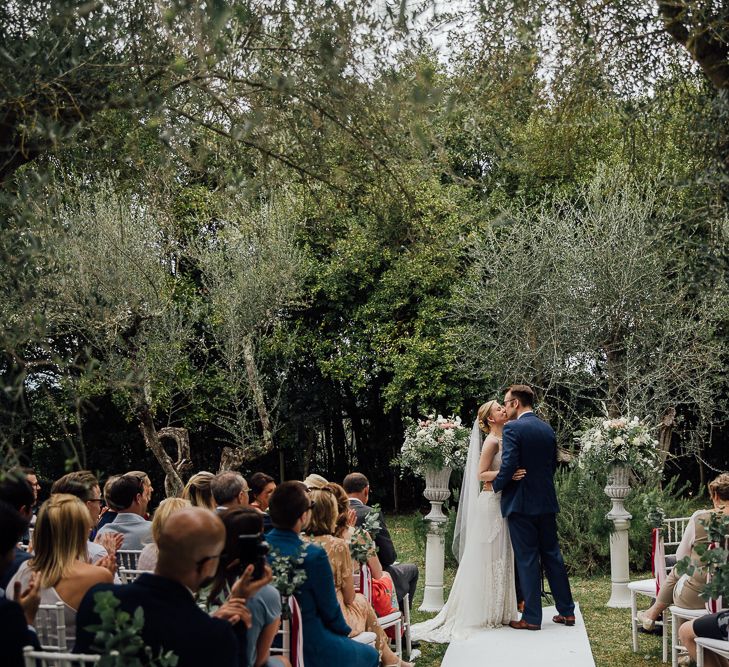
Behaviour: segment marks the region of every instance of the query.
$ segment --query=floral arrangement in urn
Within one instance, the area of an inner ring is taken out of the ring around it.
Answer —
[[[432,414],[423,420],[407,420],[405,438],[399,455],[394,462],[402,471],[409,470],[420,476],[424,476],[426,469],[462,469],[465,465],[470,435],[470,430],[462,425],[460,417],[452,416],[446,417]]]
[[[643,477],[650,476],[660,471],[658,445],[658,441],[652,436],[650,427],[636,416],[632,418],[594,419],[588,422],[585,429],[575,438],[581,447],[576,460],[577,467],[588,476],[605,472],[612,466],[624,466],[629,468],[637,475]]]

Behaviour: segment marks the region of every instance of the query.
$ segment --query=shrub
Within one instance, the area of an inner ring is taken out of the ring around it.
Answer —
[[[612,505],[604,492],[604,483],[593,479],[586,479],[574,470],[560,469],[555,476],[555,484],[561,510],[557,517],[561,548],[569,573],[586,576],[610,571],[609,537],[614,525],[605,517]],[[680,485],[674,477],[659,490],[653,486],[637,485],[631,492],[625,502],[625,507],[633,516],[630,527],[630,571],[641,572],[650,568],[650,550],[651,514],[657,503],[664,511],[666,517],[689,516],[698,508],[710,506],[706,498],[686,496],[688,484]]]

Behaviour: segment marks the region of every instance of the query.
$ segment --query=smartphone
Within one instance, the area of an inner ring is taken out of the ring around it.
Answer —
[[[263,577],[267,558],[270,548],[262,533],[260,534],[243,534],[239,535],[239,548],[240,568],[241,574],[250,564],[254,564],[253,580],[257,580]]]

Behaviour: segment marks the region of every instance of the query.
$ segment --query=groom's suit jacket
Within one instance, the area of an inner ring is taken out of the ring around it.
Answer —
[[[555,434],[551,427],[531,412],[526,412],[518,419],[507,423],[504,427],[502,437],[502,460],[499,472],[493,483],[493,491],[502,491],[501,502],[502,515],[506,517],[515,512],[531,515],[557,513],[559,509],[553,478],[557,463],[557,450]],[[526,468],[526,475],[521,481],[513,481],[512,476],[518,468]]]

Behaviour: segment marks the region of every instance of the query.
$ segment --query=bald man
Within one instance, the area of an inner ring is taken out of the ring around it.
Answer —
[[[121,602],[121,608],[131,614],[140,606],[144,612],[143,640],[155,656],[161,651],[171,651],[178,656],[178,667],[198,667],[205,664],[223,667],[239,667],[241,656],[245,656],[245,633],[241,620],[248,616],[242,598],[230,599],[211,618],[196,605],[194,595],[214,577],[225,542],[225,529],[221,519],[209,510],[193,507],[173,513],[164,524],[158,543],[159,553],[155,574],[142,574],[135,582],[125,585],[98,585],[91,588],[82,601],[77,614],[77,634],[75,652],[85,653],[92,652],[94,634],[85,629],[100,622],[94,610],[94,594],[100,591],[111,590]]]

